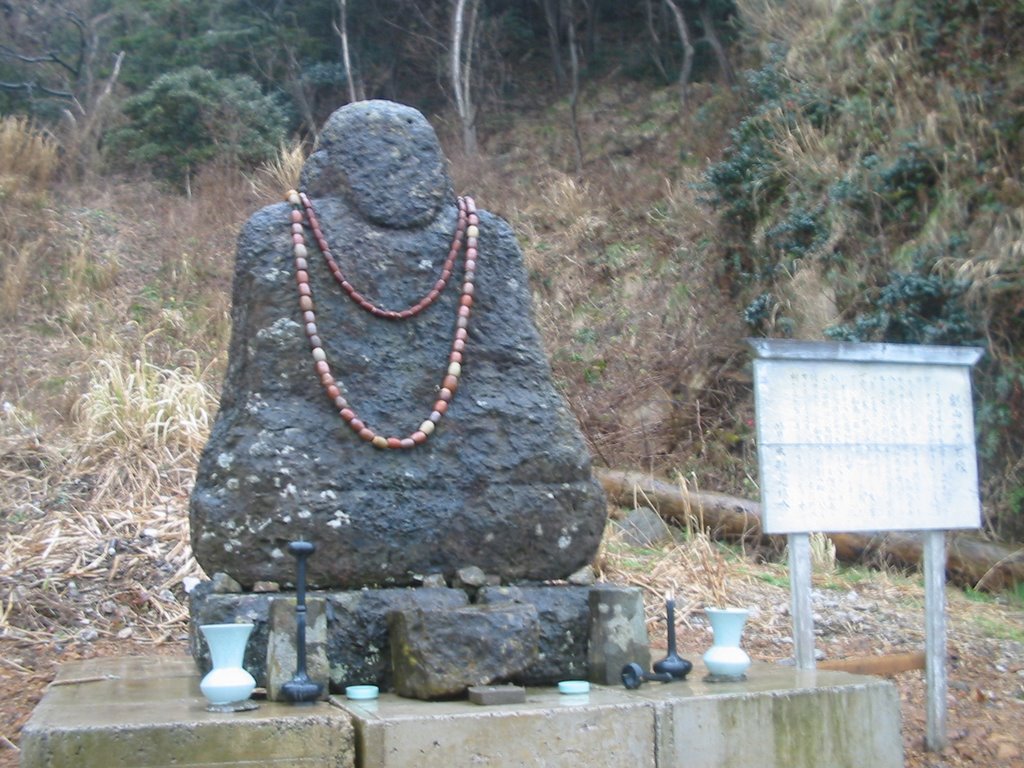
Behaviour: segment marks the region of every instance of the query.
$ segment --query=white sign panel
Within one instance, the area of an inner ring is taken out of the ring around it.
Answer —
[[[755,403],[764,531],[772,533],[958,529],[980,527],[980,512],[969,367],[980,357],[981,349],[901,345],[798,342],[779,340],[750,340],[757,355],[754,361]]]

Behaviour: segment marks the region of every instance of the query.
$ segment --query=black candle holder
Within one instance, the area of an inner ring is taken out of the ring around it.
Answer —
[[[641,665],[635,662],[631,662],[623,667],[621,673],[621,679],[624,687],[630,690],[634,690],[640,688],[644,681],[654,681],[666,683],[671,682],[675,679],[669,672],[655,672],[653,673],[645,672]]]
[[[288,550],[297,559],[296,598],[296,671],[292,679],[282,685],[280,691],[282,698],[294,704],[311,704],[319,700],[323,690],[323,685],[310,679],[307,672],[306,649],[306,610],[305,598],[306,576],[306,560],[316,550],[313,542],[300,541],[289,543]]]
[[[691,670],[693,666],[691,662],[679,656],[676,650],[676,641],[674,607],[674,600],[668,599],[666,603],[667,637],[667,656],[653,665],[654,673],[669,673],[673,679],[684,680]]]

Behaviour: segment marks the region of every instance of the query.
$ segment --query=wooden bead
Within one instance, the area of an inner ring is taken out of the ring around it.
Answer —
[[[354,417],[348,422],[350,427],[355,431],[358,432],[365,428],[365,424],[358,417]]]
[[[375,435],[372,441],[373,446],[380,449],[388,449],[388,439],[383,436],[379,435]]]
[[[329,385],[326,390],[328,396],[331,400],[336,402],[341,393],[339,389],[336,385]]]
[[[388,448],[397,449],[402,447],[400,438],[395,437],[388,437],[386,441]]]
[[[434,410],[442,414],[446,412],[449,406],[448,402],[442,399],[440,399],[435,402],[434,406]]]
[[[468,308],[472,306],[473,301],[473,297],[469,295],[465,294],[460,298],[460,304],[462,308]]]
[[[304,311],[311,311],[315,308],[311,296],[305,295],[300,297],[299,304],[300,308]]]
[[[463,357],[461,353],[462,352],[454,351],[449,355],[450,362],[455,363],[460,363],[463,361]]]
[[[364,427],[358,431],[358,436],[366,442],[372,442],[376,437],[375,433],[371,429]]]
[[[309,276],[307,271],[302,270],[297,270],[295,274],[295,279],[298,284],[308,284],[309,280]]]
[[[356,417],[354,412],[349,408],[344,408],[339,412],[342,419],[349,423]]]
[[[321,384],[325,389],[330,386],[335,384],[336,382],[332,375],[328,372],[320,375],[320,380]]]
[[[454,393],[458,386],[458,377],[454,375],[448,374],[443,379],[441,392],[448,390]]]

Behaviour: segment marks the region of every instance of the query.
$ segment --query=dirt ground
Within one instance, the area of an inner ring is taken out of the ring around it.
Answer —
[[[988,599],[977,603],[950,589],[948,659],[948,748],[940,754],[924,752],[925,714],[925,678],[923,670],[912,670],[891,676],[901,695],[905,762],[907,768],[955,768],[960,766],[1013,768],[1024,765],[1024,645],[1017,640],[1024,631],[1024,614],[1017,605]],[[886,578],[858,583],[853,589],[815,589],[816,648],[827,659],[899,653],[924,649],[922,594],[910,582],[897,584]],[[19,733],[61,663],[74,659],[113,655],[177,654],[186,652],[183,628],[156,641],[147,638],[106,636],[68,642],[39,642],[0,636],[0,767],[18,766]],[[755,578],[745,580],[745,598],[754,608],[744,636],[744,646],[754,659],[781,662],[791,655],[786,589]],[[677,614],[677,634],[681,653],[699,666],[699,656],[707,645],[708,631],[699,612]],[[649,606],[652,642],[657,646],[665,629],[655,600]]]

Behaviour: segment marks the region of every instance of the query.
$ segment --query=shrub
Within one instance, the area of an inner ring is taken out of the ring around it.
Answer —
[[[288,123],[286,113],[275,97],[262,94],[256,81],[247,76],[220,77],[202,67],[191,67],[163,75],[142,93],[128,100],[123,110],[131,122],[112,137],[110,154],[117,164],[144,166],[163,179],[188,182],[199,166],[217,160],[235,167],[252,167],[275,156],[278,147],[283,143]]]

